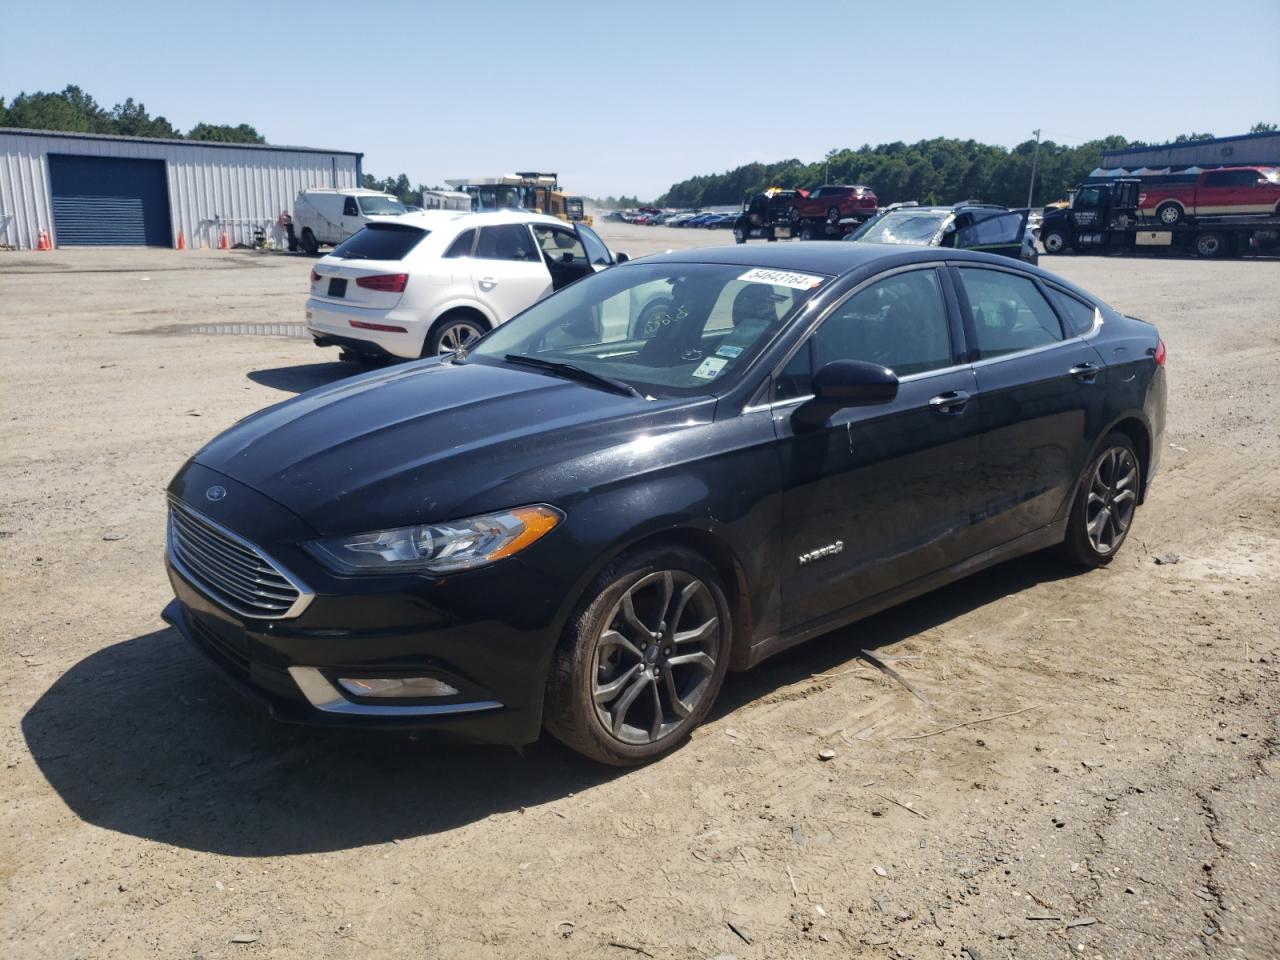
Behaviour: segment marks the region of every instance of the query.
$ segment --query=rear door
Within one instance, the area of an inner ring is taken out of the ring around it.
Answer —
[[[815,623],[831,613],[963,559],[971,552],[968,542],[979,449],[980,411],[971,367],[957,359],[959,327],[941,267],[908,267],[865,285],[836,307],[776,378],[773,409],[785,485],[783,497],[783,630]],[[810,395],[813,372],[839,358],[881,363],[900,375],[899,395],[890,403],[842,409],[817,429],[796,429],[790,414]]]
[[[552,278],[539,249],[527,225],[520,223],[480,226],[469,264],[476,295],[488,305],[499,322],[505,321],[552,292]]]
[[[1042,528],[1053,521],[1075,485],[1103,416],[1106,374],[1100,355],[1072,329],[1065,329],[1034,278],[1014,269],[952,265],[952,271],[960,301],[982,412],[982,432],[978,488],[981,495],[974,517],[976,542],[985,550]]]
[[[1238,212],[1233,209],[1238,191],[1235,184],[1234,171],[1211,171],[1203,174],[1195,192],[1193,213],[1198,216],[1204,216]]]

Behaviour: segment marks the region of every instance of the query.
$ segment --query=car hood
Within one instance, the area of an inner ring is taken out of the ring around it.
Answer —
[[[353,378],[299,396],[242,420],[201,449],[192,460],[259,491],[294,512],[323,535],[454,519],[498,508],[568,498],[603,479],[592,465],[609,463],[605,451],[638,438],[711,420],[715,399],[647,400],[616,394],[537,372],[479,362],[453,363],[433,359]]]

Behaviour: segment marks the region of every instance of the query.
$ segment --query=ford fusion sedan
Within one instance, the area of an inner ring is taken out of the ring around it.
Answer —
[[[728,670],[744,670],[793,645],[1008,558],[1051,547],[1084,568],[1107,564],[1124,543],[1159,463],[1165,417],[1165,348],[1152,324],[1122,315],[1078,287],[1016,260],[946,249],[878,244],[800,243],[691,250],[648,258],[592,275],[531,307],[463,350],[347,380],[260,411],[218,436],[182,467],[169,486],[168,572],[176,597],[164,614],[194,646],[283,721],[413,727],[490,742],[529,743],[543,730],[605,764],[639,764],[674,750],[709,712]]]
[[[340,346],[344,359],[377,358],[415,359],[450,352],[464,346],[550,293],[625,258],[615,257],[590,227],[520,210],[476,214],[429,211],[369,224],[314,265],[305,322],[317,346]]]

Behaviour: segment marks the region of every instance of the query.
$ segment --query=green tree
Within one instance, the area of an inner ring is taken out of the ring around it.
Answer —
[[[108,116],[112,133],[121,135],[154,138],[180,138],[181,134],[163,116],[150,117],[143,103],[135,103],[131,97],[124,102],[113,107]]]
[[[187,134],[187,139],[199,141],[233,143],[266,144],[266,139],[253,127],[244,123],[234,126],[227,124],[211,124],[202,122],[195,125]]]
[[[11,103],[4,118],[4,126],[23,128],[96,133],[111,133],[109,115],[88,95],[77,86],[69,85],[63,91],[54,93],[42,92],[30,93],[20,92]]]
[[[1258,122],[1252,125],[1248,133],[1260,133],[1275,132],[1279,129],[1275,123]],[[3,101],[0,99],[0,109],[3,105]]]

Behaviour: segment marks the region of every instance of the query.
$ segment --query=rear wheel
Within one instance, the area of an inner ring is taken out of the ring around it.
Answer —
[[[484,324],[471,316],[454,313],[441,318],[432,328],[426,339],[423,352],[423,357],[438,356],[455,352],[468,346],[486,332]]]
[[[746,238],[742,229],[734,227],[734,236],[736,244],[743,244],[746,242]]]
[[[827,221],[833,224],[838,223],[840,216],[840,209],[836,206],[831,206],[827,212]]]
[[[1141,487],[1141,471],[1136,450],[1131,440],[1123,433],[1116,432],[1106,436],[1099,453],[1090,465],[1073,506],[1062,548],[1064,555],[1072,562],[1085,567],[1099,567],[1110,562],[1125,540],[1131,527]]]
[[[568,625],[553,658],[546,696],[545,723],[549,732],[571,748],[599,762],[630,767],[653,760],[677,748],[706,715],[720,689],[727,670],[731,627],[728,603],[715,570],[700,555],[676,546],[623,555],[606,569],[586,595],[583,606]]]
[[[1227,251],[1227,241],[1224,234],[1214,231],[1206,231],[1197,236],[1195,244],[1197,254],[1204,258],[1217,258],[1225,255]]]
[[[319,243],[314,234],[310,228],[304,228],[300,238],[300,246],[305,254],[315,256],[319,251]]]
[[[1067,237],[1064,231],[1057,229],[1052,229],[1043,233],[1040,239],[1046,253],[1053,254],[1059,254],[1065,252],[1068,244]]]
[[[800,210],[796,207],[792,206],[789,211],[788,214],[789,219],[792,224],[797,224],[803,219]]]

